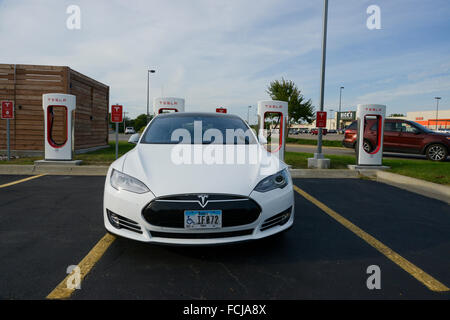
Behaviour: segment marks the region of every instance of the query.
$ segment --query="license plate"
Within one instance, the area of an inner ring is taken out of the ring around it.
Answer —
[[[184,213],[184,221],[185,229],[214,229],[222,227],[222,210],[194,210],[190,211],[186,210]]]

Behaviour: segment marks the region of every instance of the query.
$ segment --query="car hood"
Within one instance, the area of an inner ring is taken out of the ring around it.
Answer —
[[[450,134],[449,133],[441,132],[432,132],[431,134],[435,136],[446,137],[450,137]]]
[[[123,172],[138,179],[146,184],[156,197],[178,194],[197,193],[222,193],[248,196],[262,179],[287,167],[285,163],[269,153],[260,144],[233,146],[235,145],[217,145],[225,155],[233,153],[237,155],[237,150],[260,155],[252,161],[244,161],[244,164],[207,164],[199,159],[194,163],[194,156],[191,157],[191,164],[181,163],[177,154],[187,154],[194,151],[207,152],[208,145],[168,145],[146,144],[140,144],[127,154],[121,164],[122,168],[117,168]],[[177,146],[180,149],[173,149]]]

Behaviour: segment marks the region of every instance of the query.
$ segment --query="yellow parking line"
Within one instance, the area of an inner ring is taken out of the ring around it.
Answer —
[[[93,267],[100,259],[114,241],[117,238],[113,235],[108,233],[100,240],[82,260],[78,265],[80,272],[80,278],[82,282],[83,280]],[[47,299],[68,299],[76,289],[68,288],[67,283],[71,278],[75,271],[71,271],[73,272],[67,276],[47,297]]]
[[[330,216],[369,244],[405,271],[415,278],[429,289],[436,292],[450,291],[449,288],[413,264],[385,245],[369,234],[364,231],[342,216],[321,202],[298,187],[294,185],[295,191],[318,207]]]
[[[45,174],[39,174],[41,175],[37,175],[29,177],[19,180],[8,183],[1,185],[0,184],[0,188],[3,188],[14,185],[24,182],[41,177],[47,175]]]

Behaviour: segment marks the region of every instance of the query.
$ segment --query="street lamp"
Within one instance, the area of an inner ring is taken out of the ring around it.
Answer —
[[[337,130],[338,128],[340,131],[340,128],[341,130],[340,125],[341,120],[340,122],[341,115],[340,117],[341,112],[341,108],[342,96],[342,91],[344,88],[342,85],[340,88],[340,92],[339,107],[339,111],[338,116],[339,126],[337,126]]]
[[[328,10],[328,0],[324,0],[323,17],[322,43],[322,50],[321,73],[320,96],[319,109],[322,113],[324,110],[324,102],[325,80],[326,56],[327,28]],[[308,158],[308,168],[326,169],[330,168],[330,159],[326,159],[322,153],[322,148],[323,132],[322,128],[318,128],[317,150],[316,151],[313,158]]]
[[[436,101],[436,131],[438,128],[438,114],[439,100],[442,98],[440,97],[435,97]]]
[[[150,73],[154,73],[157,71],[153,70],[146,70],[148,71],[147,74],[148,78],[147,76],[147,121],[148,121],[150,116],[149,111],[149,79]]]
[[[249,120],[249,113],[252,106],[248,106],[248,108],[247,121],[248,125],[250,125]]]

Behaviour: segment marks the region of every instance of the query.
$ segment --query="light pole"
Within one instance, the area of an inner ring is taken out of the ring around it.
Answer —
[[[248,106],[248,108],[247,121],[248,125],[250,125],[249,120],[249,113],[252,106]]]
[[[157,71],[153,70],[147,70],[147,123],[149,120],[150,115],[149,112],[149,84],[150,86],[149,82],[149,79],[150,73],[154,73]]]
[[[321,75],[320,98],[320,111],[323,112],[324,108],[325,70],[326,66],[326,53],[327,31],[328,3],[328,0],[324,0],[323,19],[322,47]],[[322,128],[318,128],[318,133],[317,150],[313,158],[308,158],[308,168],[326,169],[330,168],[330,159],[325,159],[322,153],[322,144],[323,132]]]
[[[339,111],[337,119],[339,123],[339,127],[338,125],[337,127],[338,130],[342,129],[340,127],[340,121],[341,123],[340,119],[341,109],[342,95],[342,91],[344,88],[342,85],[340,88],[340,92],[339,107]]]
[[[439,100],[442,98],[440,97],[435,97],[436,101],[436,131],[438,128],[438,114]]]

